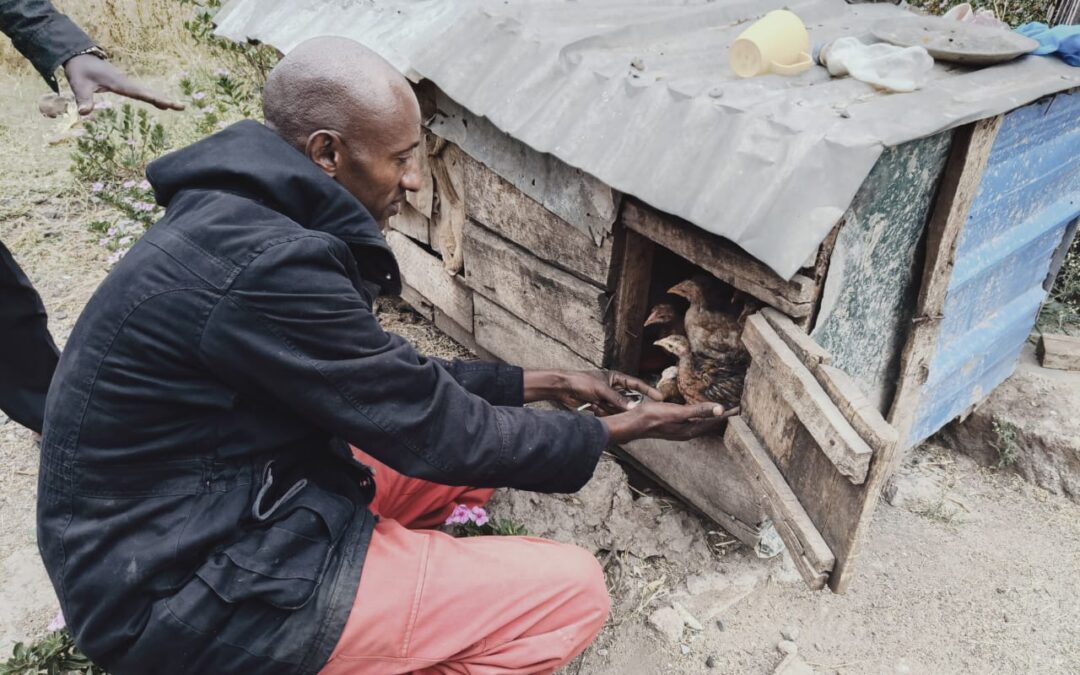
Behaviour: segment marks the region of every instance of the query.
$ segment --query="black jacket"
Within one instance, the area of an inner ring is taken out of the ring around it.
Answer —
[[[475,362],[443,362],[419,356],[404,339],[381,330],[367,288],[400,289],[397,266],[376,223],[357,200],[271,131],[256,122],[243,122],[151,164],[147,174],[166,213],[117,265],[91,299],[65,347],[48,399],[40,468],[38,534],[41,553],[78,646],[112,673],[316,673],[331,654],[352,606],[374,518],[366,507],[371,495],[369,470],[354,461],[342,440],[356,445],[405,474],[446,484],[513,487],[542,491],[576,491],[589,479],[607,439],[603,425],[592,417],[522,408],[522,371],[516,367]]]
[[[8,36],[17,50],[30,61],[54,91],[58,92],[58,84],[54,74],[57,68],[72,57],[96,45],[79,27],[66,16],[58,12],[48,0],[0,0],[0,30]]]

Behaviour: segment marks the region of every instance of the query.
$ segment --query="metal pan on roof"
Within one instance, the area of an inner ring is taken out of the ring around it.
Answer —
[[[913,16],[884,19],[871,25],[871,33],[879,40],[904,47],[913,46],[922,46],[937,60],[968,65],[987,65],[1011,60],[1035,50],[1039,46],[1037,41],[1009,30],[930,16]]]

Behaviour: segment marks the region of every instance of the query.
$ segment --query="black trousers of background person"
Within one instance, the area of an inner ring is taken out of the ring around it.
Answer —
[[[41,299],[6,247],[0,241],[0,408],[12,419],[36,432],[41,433],[47,391],[58,361],[59,353],[47,327],[47,316]]]

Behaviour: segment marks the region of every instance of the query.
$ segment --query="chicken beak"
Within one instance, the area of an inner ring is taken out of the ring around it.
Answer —
[[[687,282],[683,281],[667,290],[667,293],[689,299],[688,286]]]

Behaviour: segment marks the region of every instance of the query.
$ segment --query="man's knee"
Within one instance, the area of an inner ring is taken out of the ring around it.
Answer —
[[[599,563],[593,555],[584,549],[576,546],[570,546],[568,553],[571,559],[569,566],[573,587],[575,591],[573,602],[579,605],[585,613],[588,621],[598,631],[608,617],[610,609],[610,601],[606,586],[605,576]]]

